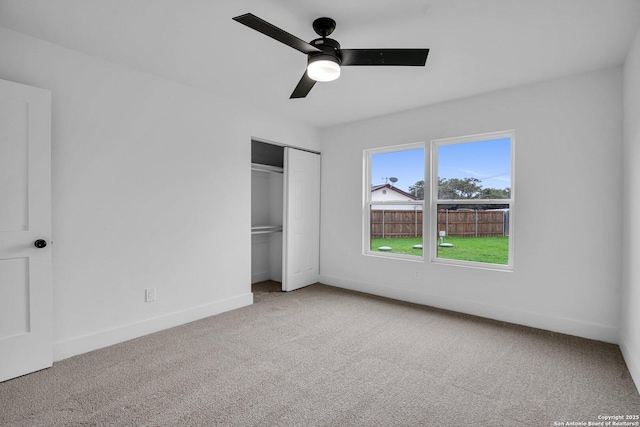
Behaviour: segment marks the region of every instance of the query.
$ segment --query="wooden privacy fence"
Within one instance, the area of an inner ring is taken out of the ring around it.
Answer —
[[[446,231],[448,236],[474,237],[508,236],[508,219],[509,211],[497,210],[438,210],[438,231]]]
[[[508,236],[509,210],[438,210],[438,231],[446,231],[448,236],[475,237]],[[422,237],[422,230],[423,212],[411,210],[371,210],[371,238]]]
[[[378,238],[418,237],[422,237],[422,230],[423,212],[416,210],[371,210],[371,238]]]

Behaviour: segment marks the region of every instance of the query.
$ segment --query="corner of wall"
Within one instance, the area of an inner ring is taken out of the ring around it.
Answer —
[[[624,359],[630,372],[632,378],[637,388],[640,394],[640,359],[635,355],[631,349],[627,337],[621,334],[619,346]]]
[[[636,219],[640,210],[640,197],[637,193],[640,189],[640,174],[637,168],[637,164],[640,159],[640,104],[640,47],[640,28],[629,50],[623,69],[623,130],[624,134],[623,153],[623,228],[624,232],[622,236],[623,244],[622,275],[620,348],[636,386],[640,392],[640,313],[636,310],[640,303],[640,268],[635,260],[640,252],[640,229]]]

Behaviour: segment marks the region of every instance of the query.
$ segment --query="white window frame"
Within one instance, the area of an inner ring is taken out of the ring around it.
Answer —
[[[364,184],[363,205],[362,209],[363,215],[363,255],[422,262],[426,259],[425,252],[425,242],[428,236],[426,226],[427,222],[426,218],[427,212],[426,208],[427,192],[430,187],[428,181],[427,165],[429,164],[429,150],[425,141],[407,144],[383,147],[371,149],[365,149],[363,153],[363,180]],[[373,155],[401,151],[412,150],[414,149],[423,149],[424,153],[424,172],[425,192],[423,200],[411,202],[409,201],[388,201],[390,202],[376,201],[374,204],[371,199],[371,185],[372,181],[371,172],[371,161]],[[371,250],[371,205],[405,205],[412,206],[421,205],[423,214],[422,233],[423,248],[422,255],[413,255],[399,254]]]
[[[515,211],[515,130],[497,132],[432,140],[429,148],[430,160],[430,179],[431,183],[430,190],[430,206],[429,249],[431,263],[446,264],[495,270],[514,271],[514,255],[515,229],[514,225]],[[502,138],[510,138],[511,183],[510,190],[510,199],[438,199],[438,146],[478,142]],[[438,241],[437,224],[437,204],[456,204],[460,205],[467,204],[471,205],[480,204],[509,204],[509,232],[508,265],[441,258],[437,256]]]

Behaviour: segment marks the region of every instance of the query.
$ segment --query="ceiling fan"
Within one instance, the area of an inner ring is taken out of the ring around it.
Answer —
[[[327,38],[335,29],[336,23],[333,19],[326,17],[317,18],[313,23],[314,30],[320,37],[308,43],[301,39],[277,27],[250,13],[232,18],[236,21],[308,55],[308,64],[307,69],[289,98],[305,98],[317,81],[323,82],[335,80],[340,76],[340,66],[425,66],[429,49],[341,49],[340,44],[335,40]]]

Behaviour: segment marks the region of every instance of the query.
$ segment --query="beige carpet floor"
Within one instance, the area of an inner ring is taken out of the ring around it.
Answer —
[[[279,292],[275,283],[256,285],[254,305],[57,362],[52,368],[0,384],[0,425],[13,426],[289,426],[553,426],[557,423],[598,421],[598,415],[640,414],[640,397],[617,346],[361,294],[318,284],[289,293]]]

